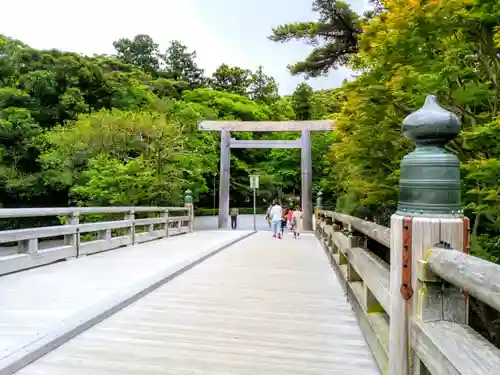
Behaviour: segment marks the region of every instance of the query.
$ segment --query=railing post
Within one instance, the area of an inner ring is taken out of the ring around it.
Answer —
[[[34,254],[38,252],[38,238],[32,238],[34,239],[24,240],[20,241],[18,245],[18,253]]]
[[[169,213],[168,209],[164,211],[165,225],[165,237],[168,237],[169,233]]]
[[[318,226],[320,210],[322,209],[322,191],[320,190],[317,194],[316,202],[315,215],[315,230]]]
[[[79,252],[80,238],[80,234],[78,230],[77,226],[74,234],[66,235],[64,237],[64,244],[70,246],[74,246],[76,249],[76,254],[75,254],[78,258]],[[80,222],[79,219],[79,213],[77,212],[73,212],[70,217],[68,224],[78,226]]]
[[[135,244],[135,222],[134,224],[135,217],[135,213],[134,209],[132,209],[126,214],[125,215],[124,220],[132,221],[131,227],[127,227],[126,232],[127,234],[130,238],[130,242],[129,246],[131,246]]]
[[[426,368],[415,355],[411,345],[412,320],[417,319],[428,321],[445,320],[462,323],[467,323],[468,300],[456,287],[440,285],[437,287],[419,277],[426,250],[441,241],[447,242],[455,249],[464,249],[464,219],[461,213],[459,160],[455,155],[445,150],[444,145],[456,136],[460,129],[460,122],[454,114],[445,110],[438,105],[434,96],[428,96],[423,107],[406,118],[403,123],[404,135],[415,141],[417,148],[402,159],[400,179],[400,196],[398,210],[391,218],[391,245],[390,285],[391,301],[389,351],[389,375],[426,374]]]
[[[98,234],[98,239],[100,240],[104,240],[108,242],[110,242],[112,238],[112,233],[111,229],[104,229],[106,230],[99,231]]]
[[[188,222],[188,228],[189,232],[192,232],[194,227],[194,212],[193,205],[192,201],[191,190],[188,189],[185,193],[184,204],[184,206],[187,210],[188,216],[189,217]]]

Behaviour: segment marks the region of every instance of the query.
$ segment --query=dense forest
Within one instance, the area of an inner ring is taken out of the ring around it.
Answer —
[[[86,56],[54,50],[37,50],[7,36],[0,36],[0,194],[3,207],[29,207],[79,205],[160,205],[179,204],[186,189],[192,189],[197,207],[212,207],[212,196],[218,185],[219,134],[197,132],[197,121],[203,119],[272,120],[301,119],[335,119],[336,131],[313,136],[314,193],[322,189],[326,205],[337,210],[386,224],[397,205],[399,162],[414,146],[400,134],[402,119],[422,105],[426,94],[435,93],[442,105],[456,113],[462,120],[462,134],[447,146],[461,159],[464,211],[472,220],[472,252],[493,261],[500,262],[500,116],[500,3],[496,0],[395,0],[373,1],[373,10],[361,15],[355,14],[345,2],[330,0],[314,0],[312,5],[318,20],[275,26],[268,38],[280,44],[296,39],[311,44],[311,54],[289,66],[290,73],[308,78],[324,75],[341,66],[347,66],[357,72],[356,78],[332,90],[314,91],[305,83],[300,84],[292,95],[283,97],[278,94],[277,82],[260,68],[255,71],[223,64],[209,77],[197,64],[195,51],[191,51],[180,41],[172,41],[164,52],[147,34],[114,41],[115,55]],[[261,174],[260,204],[264,205],[272,198],[300,195],[300,156],[297,150],[234,150],[232,157],[231,186],[232,206],[249,205],[248,174]],[[298,137],[292,133],[254,134],[234,133],[239,139],[273,139]]]
[[[197,67],[196,54],[178,41],[172,41],[166,51],[159,51],[157,44],[147,35],[138,35],[131,39],[124,38],[114,42],[116,55],[86,57],[74,53],[35,50],[19,41],[0,37],[0,66],[1,180],[0,187],[1,201],[4,207],[27,207],[79,205],[178,205],[186,188],[192,189],[197,206],[211,207],[214,188],[218,183],[219,134],[197,132],[197,121],[203,119],[277,120],[320,118],[334,111],[328,105],[329,98],[316,93],[306,84],[299,85],[294,94],[286,98],[279,97],[277,83],[260,68],[254,71],[222,64],[209,78]],[[285,153],[281,150],[234,150],[232,166],[232,204],[238,206],[248,205],[248,174],[256,170],[261,176],[261,197],[262,205],[270,199],[298,189],[300,185],[299,152]],[[318,153],[317,176],[321,174],[321,158],[328,144],[319,137],[315,143],[324,150]],[[297,137],[292,134],[266,134],[269,138]],[[258,134],[237,133],[238,138],[264,137]]]

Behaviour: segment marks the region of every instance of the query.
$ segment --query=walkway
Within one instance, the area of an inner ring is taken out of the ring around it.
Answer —
[[[164,239],[100,253],[94,255],[11,274],[0,278],[0,365],[7,355],[51,333],[61,322],[69,320],[78,315],[78,320],[87,313],[91,314],[94,306],[115,300],[120,292],[129,291],[135,286],[150,282],[151,278],[161,279],[163,275],[167,276],[195,260],[251,232],[205,232]]]
[[[297,241],[288,235],[281,241],[271,239],[267,232],[259,232],[204,261],[17,372],[21,375],[36,375],[173,374],[247,375],[264,374],[303,374],[370,375],[379,373],[353,313],[319,243],[313,235],[305,235]],[[208,242],[224,244],[247,234],[239,231],[216,231],[190,234],[182,237],[153,242],[8,276],[30,275],[33,301],[31,305],[32,315],[18,316],[18,322],[29,320],[33,323],[40,308],[44,327],[72,314],[97,299],[106,298],[113,290],[130,288],[142,276],[152,273],[150,267],[160,270],[207,253]],[[40,281],[49,280],[57,270],[57,275],[66,275],[65,288],[58,287],[63,293],[47,291],[47,285],[35,283],[37,272]],[[3,346],[28,338],[14,335],[15,329],[10,329],[10,339],[3,336]],[[176,248],[169,260],[163,258],[168,241]],[[0,332],[4,333],[5,315],[1,315]],[[4,301],[5,290],[2,282],[0,289],[0,298]],[[47,312],[56,305],[59,310],[56,315]],[[161,266],[153,254],[160,254]],[[41,329],[32,327],[29,334]],[[38,298],[33,289],[42,293]],[[43,301],[52,301],[43,307]]]

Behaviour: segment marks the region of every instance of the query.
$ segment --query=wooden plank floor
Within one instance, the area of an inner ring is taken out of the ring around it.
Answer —
[[[282,240],[272,239],[268,232],[259,232],[216,255],[176,278],[146,296],[19,371],[18,375],[104,375],[139,374],[274,375],[327,375],[365,375],[380,374],[351,309],[321,247],[315,237],[307,234],[297,240],[288,235]]]
[[[243,232],[222,231],[216,232],[194,233],[150,242],[108,251],[81,258],[53,264],[0,277],[0,360],[14,349],[23,346],[36,339],[42,334],[62,321],[136,283],[180,262],[197,258],[212,248],[220,246],[242,236]]]

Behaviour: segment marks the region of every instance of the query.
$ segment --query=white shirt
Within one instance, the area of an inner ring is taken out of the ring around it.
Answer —
[[[271,208],[270,212],[270,216],[272,221],[281,221],[282,211],[282,207],[279,205],[275,205]]]

